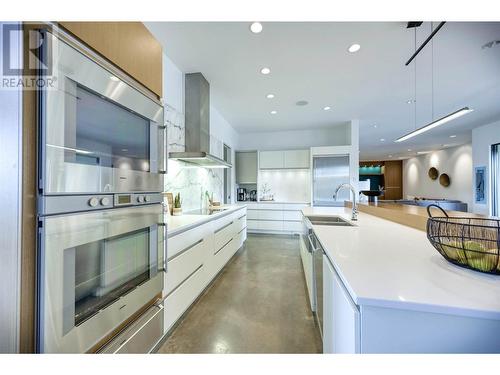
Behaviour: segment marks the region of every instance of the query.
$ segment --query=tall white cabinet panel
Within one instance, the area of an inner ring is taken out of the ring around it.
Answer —
[[[260,151],[259,154],[259,165],[260,169],[280,169],[284,168],[284,155],[283,151]]]
[[[253,152],[236,152],[235,157],[235,163],[236,183],[241,184],[257,184],[257,152],[255,151]]]
[[[323,255],[323,333],[323,353],[337,353],[352,354],[360,352],[360,314],[358,309],[343,286],[342,282],[336,273],[327,256]]]
[[[310,155],[309,150],[288,150],[283,152],[284,154],[284,168],[291,168],[304,169],[309,168],[310,164]]]

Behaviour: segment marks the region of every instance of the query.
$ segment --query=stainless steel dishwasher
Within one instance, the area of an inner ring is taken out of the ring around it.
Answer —
[[[314,234],[314,232],[309,232],[309,241],[311,242],[311,246],[313,250],[313,267],[315,298],[315,314],[316,320],[320,333],[321,337],[323,337],[323,255],[324,251],[320,243]]]

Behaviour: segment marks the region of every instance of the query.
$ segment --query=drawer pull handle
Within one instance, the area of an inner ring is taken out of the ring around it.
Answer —
[[[247,216],[245,215],[244,215],[240,217],[236,220],[240,220],[244,218],[245,217]]]
[[[216,230],[214,233],[217,233],[221,231],[227,227],[233,224],[233,221],[231,221],[231,222]]]
[[[177,290],[192,277],[203,267],[203,264],[202,264],[199,266],[191,273],[181,282],[165,296],[162,300],[162,301],[169,297],[171,295]]]
[[[232,238],[224,244],[221,248],[214,253],[214,255],[216,255],[230,243],[233,239]]]
[[[168,258],[168,261],[171,261],[188,251],[199,244],[203,242],[204,239],[201,239],[196,242],[183,249],[177,253]]]

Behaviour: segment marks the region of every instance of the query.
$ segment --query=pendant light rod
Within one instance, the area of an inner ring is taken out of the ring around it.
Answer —
[[[474,110],[468,107],[464,107],[460,109],[443,117],[428,124],[405,135],[395,140],[395,142],[401,142],[428,131],[455,119],[469,113]]]
[[[445,23],[445,21],[443,21],[437,26],[435,30],[433,30],[426,40],[420,45],[420,46],[409,59],[405,64],[405,66],[408,66],[412,61],[420,52],[435,35],[442,27]]]

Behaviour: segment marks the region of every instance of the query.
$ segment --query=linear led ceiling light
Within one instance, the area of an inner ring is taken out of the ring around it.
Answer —
[[[413,137],[421,134],[455,119],[460,117],[473,111],[474,110],[467,107],[464,107],[460,109],[443,117],[428,124],[405,135],[395,140],[395,142],[401,142],[409,139]]]

